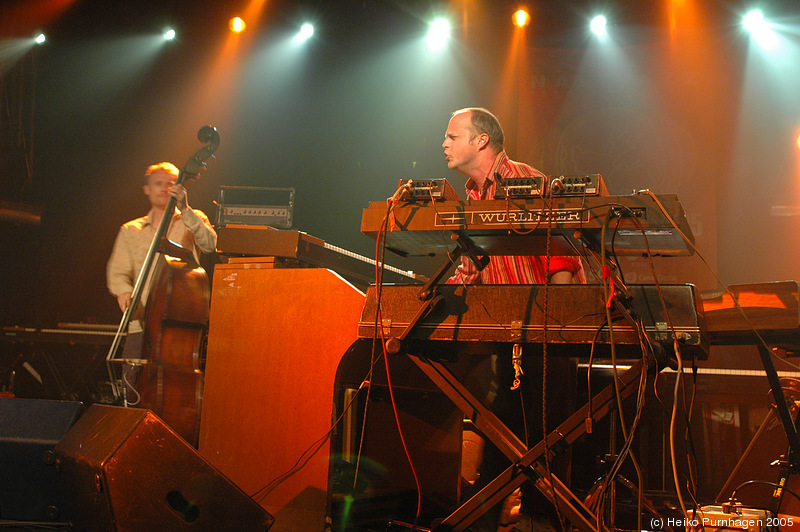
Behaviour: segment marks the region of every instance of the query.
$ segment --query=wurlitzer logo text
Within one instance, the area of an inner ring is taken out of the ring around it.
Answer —
[[[548,211],[478,211],[456,212],[442,212],[436,213],[436,226],[467,226],[472,225],[505,226],[509,224],[523,224],[556,223],[562,224],[573,223],[588,223],[588,211],[584,209],[560,209]]]

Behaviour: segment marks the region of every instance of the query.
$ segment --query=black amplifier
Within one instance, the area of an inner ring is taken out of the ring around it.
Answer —
[[[238,224],[264,226],[286,229],[292,227],[292,220],[295,192],[294,188],[256,187],[237,186],[219,186],[217,205],[218,209],[216,226],[221,227],[231,224]]]

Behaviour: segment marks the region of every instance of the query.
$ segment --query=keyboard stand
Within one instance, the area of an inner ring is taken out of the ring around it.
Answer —
[[[554,475],[539,460],[547,451],[570,445],[586,432],[586,420],[591,417],[593,422],[616,408],[614,384],[608,386],[541,442],[530,449],[493,413],[484,406],[441,362],[406,349],[406,340],[423,317],[442,303],[444,298],[436,295],[436,287],[453,261],[465,254],[479,271],[488,265],[490,259],[467,235],[455,230],[450,237],[457,245],[445,264],[429,279],[418,295],[422,305],[404,330],[397,336],[389,338],[385,344],[386,352],[391,355],[405,353],[430,379],[513,464],[458,508],[435,528],[433,532],[457,532],[465,530],[488,510],[508,496],[526,480],[530,480],[569,520],[572,524],[584,532],[598,532],[597,517]],[[634,384],[643,370],[643,362],[639,362],[624,373],[618,383],[620,395],[626,398],[635,388]],[[628,319],[632,318],[627,308],[615,297],[614,304]]]
[[[529,449],[504,423],[469,392],[466,388],[441,362],[410,353],[410,358],[431,380],[466,416],[470,417],[478,429],[508,458],[512,461],[512,465],[452,513],[435,528],[433,532],[464,531],[489,509],[504,499],[526,480],[530,480],[569,520],[573,525],[585,532],[598,532],[596,516],[554,475],[548,473],[541,460],[547,449],[554,450],[570,445],[586,432],[586,420],[591,419],[593,423],[616,409],[615,391],[613,383],[593,397],[591,402],[586,404],[548,435],[546,439]],[[619,376],[619,391],[623,398],[629,396],[634,390],[643,370],[643,362],[640,361]]]

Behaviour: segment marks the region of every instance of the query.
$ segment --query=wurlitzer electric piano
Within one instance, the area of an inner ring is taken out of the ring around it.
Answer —
[[[662,367],[675,357],[705,359],[710,345],[699,295],[693,285],[625,285],[618,276],[613,258],[619,256],[691,256],[694,251],[693,236],[677,196],[645,192],[622,196],[608,196],[600,175],[564,176],[555,179],[521,178],[501,182],[494,200],[461,201],[446,180],[409,181],[401,186],[389,202],[372,202],[363,212],[361,230],[390,252],[407,257],[439,257],[443,265],[424,286],[394,285],[370,286],[359,325],[359,337],[350,352],[370,353],[372,360],[386,354],[393,364],[403,364],[429,377],[433,390],[443,393],[513,464],[435,526],[435,530],[464,530],[529,478],[575,527],[587,531],[597,530],[597,517],[546,466],[545,454],[569,445],[587,431],[587,425],[616,409],[613,385],[602,391],[538,443],[529,447],[478,399],[462,381],[458,363],[467,356],[519,352],[527,344],[546,344],[549,356],[585,357],[614,347],[620,357],[641,360],[619,377],[619,393],[624,397],[634,392],[645,367],[653,362]],[[581,256],[590,268],[604,271],[607,278],[603,284],[573,285],[447,285],[441,281],[460,257],[466,257],[480,270],[488,264],[490,255],[549,255]],[[402,386],[411,385],[398,369],[393,376]],[[445,470],[447,465],[437,462],[437,470]]]

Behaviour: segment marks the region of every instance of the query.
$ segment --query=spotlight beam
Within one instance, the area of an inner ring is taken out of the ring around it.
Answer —
[[[438,18],[431,23],[427,37],[427,44],[431,50],[440,50],[446,45],[450,37],[451,30],[451,26],[448,20],[444,18]]]
[[[309,23],[304,23],[301,27],[299,31],[294,38],[294,42],[298,44],[302,43],[306,41],[312,37],[314,33],[314,29],[313,25]]]
[[[590,28],[593,33],[598,37],[602,39],[606,38],[608,34],[607,31],[607,20],[605,16],[601,15],[597,15],[591,20],[590,24]]]
[[[750,33],[752,37],[762,48],[769,49],[773,49],[777,46],[778,40],[777,34],[773,29],[771,24],[765,19],[762,10],[756,9],[749,12],[743,17],[742,22],[745,29]]]

